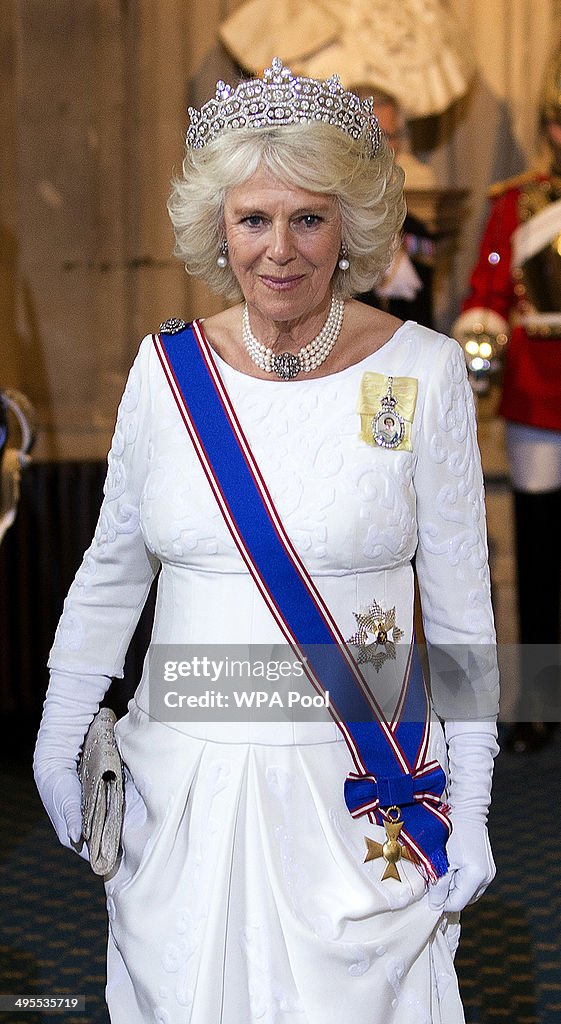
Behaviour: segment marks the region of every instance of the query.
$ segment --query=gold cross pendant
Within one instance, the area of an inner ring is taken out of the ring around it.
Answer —
[[[382,844],[365,837],[367,852],[364,859],[365,863],[383,856],[387,864],[381,879],[393,878],[401,882],[401,878],[396,864],[402,857],[410,861],[414,859],[408,848],[397,841],[403,826],[400,809],[396,805],[387,809],[388,820],[384,822],[387,840]]]

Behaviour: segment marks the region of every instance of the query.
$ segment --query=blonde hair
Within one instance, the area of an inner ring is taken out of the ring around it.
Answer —
[[[288,185],[312,192],[333,195],[339,204],[342,229],[342,243],[347,249],[350,266],[347,271],[335,270],[332,281],[334,294],[343,298],[369,290],[384,275],[396,248],[405,213],[402,170],[394,164],[393,157],[384,139],[375,155],[371,156],[364,140],[355,140],[341,130],[322,121],[249,130],[239,129],[227,132],[202,149],[188,150],[183,163],[183,175],[173,180],[168,207],[176,238],[175,254],[184,262],[187,272],[203,280],[215,291],[230,299],[239,300],[242,296],[240,287],[229,265],[222,269],[216,263],[224,233],[223,218],[225,196],[228,189],[243,184],[262,166]]]

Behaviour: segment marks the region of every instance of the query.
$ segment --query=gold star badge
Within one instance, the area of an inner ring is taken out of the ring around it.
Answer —
[[[367,851],[364,859],[364,863],[382,857],[386,862],[386,867],[380,880],[391,878],[401,882],[401,878],[396,863],[402,858],[413,861],[414,857],[406,846],[397,841],[403,826],[403,822],[400,817],[401,813],[399,807],[393,806],[388,809],[386,813],[394,816],[384,823],[387,837],[385,843],[381,844],[365,836]]]
[[[395,616],[395,607],[386,612],[374,601],[366,612],[354,613],[358,628],[356,632],[346,642],[357,646],[359,651],[357,660],[359,664],[369,662],[373,664],[377,672],[387,659],[396,659],[396,645],[405,633],[396,625]]]

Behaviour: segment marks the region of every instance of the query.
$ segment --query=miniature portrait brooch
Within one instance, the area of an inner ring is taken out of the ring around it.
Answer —
[[[367,372],[362,377],[357,408],[361,421],[360,437],[371,446],[391,450],[412,451],[411,440],[411,429],[417,398],[418,382],[415,378],[387,376],[379,373]]]

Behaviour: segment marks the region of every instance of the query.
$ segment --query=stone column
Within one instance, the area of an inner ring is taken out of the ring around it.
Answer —
[[[21,343],[3,331],[2,365],[9,365],[4,351],[14,354],[10,383],[17,383],[37,405],[41,426],[36,458],[99,458],[105,455],[125,377],[142,335],[154,330],[165,316],[185,314],[186,274],[172,255],[173,239],[165,205],[172,171],[181,161],[185,115],[185,71],[186,5],[178,0],[156,3],[152,0],[62,0],[46,5],[35,0],[11,0],[1,6],[0,23],[3,34],[2,111],[15,141],[9,155],[3,154],[1,175],[7,213],[3,218],[1,299],[5,323],[16,321],[9,308],[18,307]]]
[[[105,456],[124,379],[143,335],[156,329],[160,321],[170,316],[205,316],[222,307],[222,301],[188,278],[173,254],[173,236],[166,208],[172,173],[181,167],[188,103],[206,100],[218,76],[235,76],[235,70],[217,42],[217,27],[240,0],[72,0],[4,0],[0,6],[0,112],[4,144],[0,151],[0,386],[11,383],[27,393],[37,408],[40,427],[35,459],[97,459]]]
[[[18,260],[17,105],[17,0],[5,0],[0,7],[0,122],[0,128],[3,142],[0,148],[0,381],[0,387],[13,386],[22,388],[22,339],[17,330]]]

